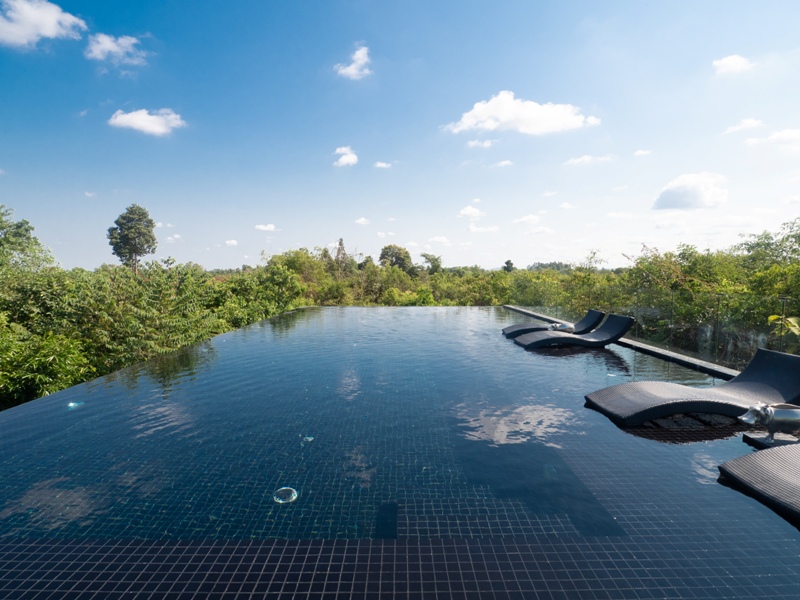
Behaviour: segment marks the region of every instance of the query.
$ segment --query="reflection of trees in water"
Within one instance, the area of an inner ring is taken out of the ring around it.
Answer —
[[[218,356],[216,349],[211,341],[208,341],[172,352],[157,356],[143,363],[107,375],[105,379],[109,381],[118,381],[130,389],[138,387],[142,376],[146,376],[153,380],[160,385],[164,393],[168,394],[177,380],[186,378],[193,379],[199,371],[208,367]]]
[[[273,333],[279,336],[283,336],[293,330],[298,322],[301,316],[306,311],[298,310],[293,310],[268,319],[265,323],[269,325]]]
[[[537,349],[536,352],[565,359],[581,357],[587,357],[594,362],[602,363],[607,372],[619,374],[629,374],[631,369],[626,359],[618,354],[612,348],[593,348],[577,346],[564,346],[560,347],[554,347]]]
[[[131,389],[138,388],[142,375],[147,376],[159,384],[166,395],[170,392],[177,379],[194,378],[199,371],[207,367],[217,358],[218,354],[213,342],[210,340],[161,355],[156,356],[145,362],[114,372],[110,373],[103,378],[106,382],[119,382]],[[305,311],[295,310],[274,317],[265,321],[261,325],[280,335],[285,335],[294,328]]]
[[[370,488],[377,472],[377,467],[373,465],[367,457],[363,448],[359,446],[346,453],[347,460],[342,464],[342,473],[345,478],[350,480],[354,480],[356,485],[363,489]]]
[[[194,378],[199,370],[207,368],[217,357],[217,350],[211,342],[206,342],[201,344],[189,347],[167,354],[159,356],[141,365],[143,372],[156,381],[166,390],[179,378]]]

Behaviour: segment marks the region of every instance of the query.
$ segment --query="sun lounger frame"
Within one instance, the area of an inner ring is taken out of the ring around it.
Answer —
[[[574,324],[574,330],[570,333],[578,335],[590,332],[598,326],[605,316],[605,312],[589,309],[584,317]],[[512,339],[524,334],[540,331],[545,331],[550,330],[550,325],[544,326],[531,323],[520,323],[505,328],[501,331],[507,338]]]
[[[625,335],[634,323],[634,319],[628,316],[609,314],[600,326],[593,331],[583,334],[566,333],[555,331],[543,331],[524,334],[514,339],[515,343],[527,349],[534,349],[552,346],[573,346],[602,347],[617,341]]]
[[[653,419],[684,413],[710,413],[737,417],[745,413],[749,407],[761,402],[768,404],[800,404],[800,356],[759,348],[752,360],[740,374],[731,380],[714,387],[696,388],[674,383],[648,381],[623,383],[598,390],[586,395],[586,406],[600,412],[622,426],[637,426]]]

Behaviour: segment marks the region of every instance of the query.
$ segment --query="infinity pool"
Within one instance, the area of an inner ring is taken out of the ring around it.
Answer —
[[[325,598],[796,598],[800,579],[800,532],[760,503],[717,483],[717,465],[750,451],[730,427],[678,422],[676,430],[648,427],[631,436],[583,405],[583,395],[598,388],[635,379],[661,379],[702,386],[715,384],[707,377],[622,347],[526,352],[501,336],[500,328],[525,318],[500,308],[328,308],[304,310],[215,338],[209,342],[0,413],[0,598],[232,597]]]

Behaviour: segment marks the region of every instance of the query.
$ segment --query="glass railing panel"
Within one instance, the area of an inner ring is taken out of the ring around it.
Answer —
[[[532,282],[524,289],[516,289],[515,294],[532,310],[552,317],[570,321],[578,320],[591,308],[609,313],[629,315],[635,318],[635,324],[628,336],[645,343],[732,368],[741,369],[750,361],[759,347],[800,354],[800,299],[781,297],[768,298],[745,294],[726,294],[664,289],[633,289],[611,286],[594,286],[573,282]]]
[[[780,301],[776,298],[766,298],[753,295],[741,294],[737,295],[725,295],[721,297],[718,322],[719,331],[716,349],[716,362],[737,369],[743,369],[759,348],[777,349],[779,345],[777,336],[772,333],[772,327],[769,322],[769,316],[780,310]]]
[[[786,316],[791,319],[791,327],[788,333],[784,333],[783,351],[790,352],[796,354],[800,354],[800,300],[796,299],[789,299],[786,303]]]
[[[618,311],[633,316],[636,322],[628,335],[640,341],[666,349],[671,349],[672,342],[671,337],[673,310],[671,292],[662,290],[632,290],[628,296],[634,299],[633,306],[626,310]]]

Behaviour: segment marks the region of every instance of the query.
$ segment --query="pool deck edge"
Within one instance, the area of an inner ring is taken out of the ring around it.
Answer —
[[[726,367],[684,355],[628,338],[623,338],[615,342],[622,346],[631,348],[637,351],[669,361],[691,369],[700,372],[725,380],[730,380],[741,372]],[[551,323],[565,323],[561,320],[513,305],[502,305],[505,309]]]

